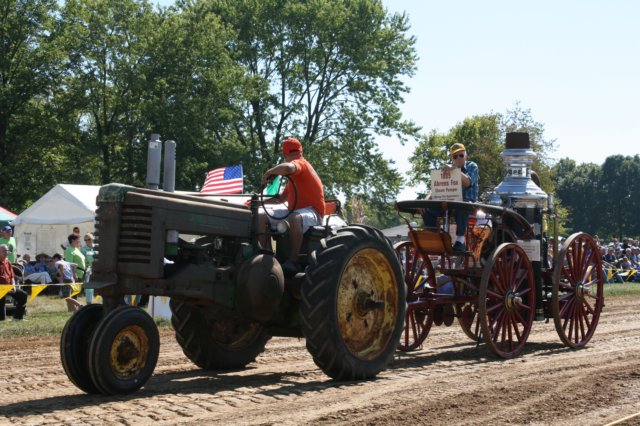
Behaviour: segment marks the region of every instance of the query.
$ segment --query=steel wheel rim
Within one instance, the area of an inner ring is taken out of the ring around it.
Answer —
[[[143,328],[137,325],[130,325],[119,331],[111,343],[109,354],[109,364],[115,376],[122,380],[126,380],[140,373],[145,367],[149,352],[149,339]]]
[[[583,233],[578,233],[569,237],[558,253],[554,262],[552,302],[554,321],[559,336],[566,345],[575,348],[583,347],[592,337],[595,331],[604,302],[602,260],[596,243],[590,235]]]
[[[393,334],[398,313],[398,286],[393,269],[389,261],[381,251],[371,248],[365,248],[355,253],[347,262],[342,272],[338,286],[337,305],[338,325],[342,340],[351,354],[362,360],[373,360],[385,351]]]
[[[409,241],[398,244],[394,247],[400,256],[403,269],[403,275],[405,283],[407,287],[407,303],[408,303],[403,330],[398,348],[402,351],[410,351],[420,347],[426,338],[429,332],[433,322],[433,317],[432,312],[429,308],[415,306],[415,302],[425,299],[425,285],[435,287],[435,272],[430,261],[425,262],[424,257],[418,249]],[[420,273],[426,268],[426,278]]]
[[[512,358],[518,355],[523,349],[531,329],[535,312],[535,283],[531,264],[522,248],[515,244],[506,243],[499,246],[495,251],[483,272],[479,296],[479,311],[481,326],[485,342],[495,354],[504,358]]]

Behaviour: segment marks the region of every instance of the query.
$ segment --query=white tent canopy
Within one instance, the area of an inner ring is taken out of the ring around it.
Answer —
[[[82,234],[89,232],[94,232],[96,203],[96,199],[100,186],[82,185],[58,184],[17,217],[13,222],[15,229],[14,233],[17,241],[17,250],[19,254],[29,253],[33,256],[39,253],[45,253],[51,255],[62,250],[60,244],[64,242],[74,226],[78,226]]]
[[[100,186],[84,185],[58,184],[27,209],[17,216],[13,223],[14,225],[25,224],[69,224],[74,225],[80,223],[95,220],[96,200]]]

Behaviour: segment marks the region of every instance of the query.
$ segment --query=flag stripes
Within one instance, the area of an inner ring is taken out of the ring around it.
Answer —
[[[203,194],[231,194],[242,193],[243,189],[243,180],[242,165],[236,165],[219,168],[208,172],[205,182],[200,192]]]

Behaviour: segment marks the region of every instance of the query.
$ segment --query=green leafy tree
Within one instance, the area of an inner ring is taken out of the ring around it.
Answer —
[[[0,7],[0,171],[0,204],[17,211],[22,210],[43,184],[40,172],[34,180],[34,186],[29,185],[29,175],[31,171],[51,170],[58,173],[57,162],[49,163],[42,155],[43,145],[55,150],[56,145],[49,140],[51,128],[49,121],[38,121],[37,118],[51,118],[47,105],[55,89],[54,84],[59,74],[59,66],[63,53],[55,46],[57,2],[53,0],[4,0]]]
[[[619,155],[607,157],[602,166],[601,185],[601,198],[603,208],[599,210],[604,220],[605,235],[616,236],[619,240],[626,236],[633,236],[640,235],[640,225],[637,219],[637,212],[640,207],[640,192],[637,184],[640,180],[640,156],[636,155],[632,157]]]
[[[146,146],[138,141],[148,129],[142,127],[142,106],[147,88],[144,66],[148,56],[148,46],[158,19],[149,1],[129,0],[66,0],[61,16],[65,24],[65,46],[69,52],[68,75],[64,82],[66,89],[65,108],[69,111],[74,111],[81,137],[68,141],[70,154],[82,159],[84,167],[91,174],[83,178],[93,183],[105,183],[115,181],[142,184],[144,176],[140,176],[140,159],[145,157]]]
[[[469,117],[455,126],[444,136],[433,131],[421,140],[409,160],[411,164],[411,181],[415,184],[422,182],[429,183],[431,170],[440,169],[450,158],[449,149],[452,144],[458,142],[463,143],[467,151],[469,160],[477,163],[480,171],[480,189],[491,189],[502,180],[504,173],[500,153],[503,149],[502,134],[499,126],[500,118],[498,114]]]
[[[390,201],[400,189],[401,178],[389,162],[384,160],[375,142],[376,135],[396,135],[399,141],[416,136],[418,130],[414,124],[403,120],[399,108],[408,89],[402,78],[414,74],[416,58],[413,38],[407,36],[408,22],[406,15],[389,15],[378,0],[331,1],[327,0],[241,0],[230,2],[219,0],[203,0],[203,4],[237,32],[237,40],[232,46],[234,57],[244,68],[248,81],[245,91],[246,101],[240,106],[242,119],[237,122],[237,138],[251,154],[256,168],[248,171],[250,181],[255,183],[268,164],[277,161],[280,141],[287,136],[297,136],[303,143],[306,157],[311,161],[331,194],[344,193],[347,199],[355,193],[371,200]]]
[[[467,118],[453,127],[447,134],[439,134],[434,131],[422,137],[409,160],[411,164],[410,181],[414,185],[422,183],[429,184],[431,170],[438,169],[449,160],[449,147],[454,143],[459,142],[464,144],[467,150],[469,159],[477,163],[480,171],[480,180],[479,185],[481,190],[491,190],[504,179],[504,166],[500,154],[504,149],[504,143],[507,132],[517,131],[529,133],[532,149],[538,155],[532,167],[541,177],[543,189],[551,193],[554,189],[553,181],[551,177],[551,161],[548,157],[554,148],[555,140],[546,139],[544,135],[544,125],[533,120],[529,109],[522,109],[517,102],[513,109],[509,110],[504,114],[494,113]]]
[[[250,149],[238,136],[236,129],[243,117],[239,106],[244,102],[247,83],[244,70],[231,55],[229,47],[235,41],[235,32],[226,25],[202,3],[189,2],[163,12],[149,51],[150,58],[145,67],[144,73],[147,77],[148,88],[144,108],[145,125],[150,130],[161,134],[163,140],[174,139],[177,144],[176,188],[191,190],[202,184],[207,171],[221,166],[242,163],[246,171],[256,167],[250,154]]]
[[[563,159],[554,167],[553,176],[557,183],[556,190],[562,205],[566,210],[565,222],[566,232],[571,233],[580,231],[587,232],[593,235],[600,233],[604,230],[602,218],[602,211],[605,206],[601,204],[603,200],[604,192],[601,186],[602,176],[602,169],[597,165],[592,163],[576,165],[575,161],[568,159]]]

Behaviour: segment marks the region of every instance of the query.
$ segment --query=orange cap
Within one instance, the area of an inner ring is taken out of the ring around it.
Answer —
[[[302,152],[303,150],[302,146],[299,140],[295,138],[288,138],[283,142],[282,147],[282,152],[287,155],[293,152],[297,151]]]

